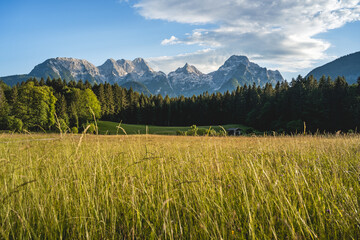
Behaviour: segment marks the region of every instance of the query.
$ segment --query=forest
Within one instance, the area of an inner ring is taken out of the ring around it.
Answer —
[[[266,84],[263,88],[254,84],[250,86],[244,85],[231,92],[204,93],[198,96],[186,97],[182,96],[173,98],[159,95],[147,95],[123,88],[116,84],[112,85],[108,83],[91,85],[88,81],[67,81],[59,79],[38,80],[32,77],[26,81],[11,87],[0,81],[0,129],[16,131],[50,131],[69,130],[74,132],[81,131],[85,125],[97,119],[127,123],[166,126],[212,125],[235,124],[243,124],[261,131],[275,131],[283,133],[293,133],[303,131],[305,125],[308,132],[317,132],[356,131],[360,123],[360,76],[356,84],[349,85],[343,77],[338,77],[334,80],[324,76],[318,80],[311,76],[306,78],[299,76],[290,82],[279,82],[274,86]]]

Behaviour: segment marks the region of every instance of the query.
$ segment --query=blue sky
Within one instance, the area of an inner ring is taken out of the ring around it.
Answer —
[[[300,74],[304,75],[313,68],[341,56],[360,50],[360,1],[352,0],[345,1],[331,0],[297,1],[284,0],[272,1],[250,0],[205,0],[201,1],[185,0],[127,0],[58,0],[13,0],[0,2],[0,76],[25,73],[30,72],[35,65],[53,57],[71,57],[85,59],[97,66],[102,64],[107,58],[122,59],[132,59],[142,57],[149,61],[153,68],[167,72],[174,70],[188,62],[194,65],[204,72],[216,70],[231,54],[246,55],[259,65],[273,69],[279,69],[288,80]]]

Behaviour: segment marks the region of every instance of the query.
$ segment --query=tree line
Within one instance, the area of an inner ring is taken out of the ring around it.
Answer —
[[[22,130],[22,128],[30,130],[56,130],[60,128],[80,128],[95,119],[137,124],[172,126],[209,125],[221,125],[233,123],[244,124],[262,131],[294,132],[303,130],[304,126],[311,132],[319,131],[334,132],[340,130],[344,131],[355,130],[360,124],[360,76],[357,84],[349,85],[343,77],[338,77],[334,80],[324,76],[317,80],[312,76],[305,78],[299,76],[290,82],[279,82],[274,86],[266,84],[263,88],[254,84],[250,86],[244,85],[231,92],[219,93],[211,93],[206,92],[198,96],[186,97],[182,96],[170,98],[169,96],[153,95],[149,96],[132,90],[123,88],[116,84],[112,85],[108,83],[91,85],[88,81],[67,81],[60,79],[38,80],[34,78],[11,87],[0,81],[0,129]]]
[[[81,128],[85,123],[90,122],[95,119],[99,119],[101,115],[101,106],[96,96],[90,88],[80,88],[76,86],[71,86],[61,79],[55,80],[48,78],[46,82],[42,78],[40,82],[36,78],[31,78],[25,82],[9,87],[0,81],[0,129],[19,131],[25,130],[38,131],[56,131],[60,129],[65,131],[73,127],[73,130]]]

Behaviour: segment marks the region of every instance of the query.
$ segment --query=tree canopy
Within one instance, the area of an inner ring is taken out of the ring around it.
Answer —
[[[343,77],[338,77],[334,80],[324,76],[318,80],[311,76],[304,78],[300,76],[290,82],[278,82],[275,86],[268,84],[261,88],[254,84],[250,86],[238,86],[234,91],[221,93],[219,92],[210,94],[206,92],[198,96],[186,97],[182,96],[170,98],[169,96],[153,95],[147,95],[123,88],[116,84],[112,85],[108,83],[91,85],[87,82],[66,82],[60,79],[50,79],[38,81],[34,79],[30,79],[26,82],[11,88],[0,83],[0,111],[3,121],[1,126],[4,130],[5,116],[18,119],[23,122],[25,128],[32,129],[54,129],[55,115],[69,127],[81,128],[83,124],[92,121],[94,117],[98,119],[137,124],[175,126],[240,124],[244,124],[262,131],[294,132],[303,130],[305,124],[308,131],[325,131],[329,132],[355,130],[360,124],[360,78],[357,84],[349,85]]]

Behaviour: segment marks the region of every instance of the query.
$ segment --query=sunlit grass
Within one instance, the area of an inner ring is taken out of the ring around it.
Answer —
[[[10,135],[2,134],[0,140],[0,239],[38,238],[43,239],[120,239],[124,238],[149,239],[309,239],[360,239],[360,136],[336,137],[313,137],[309,136],[287,137],[248,137],[232,138],[214,137],[136,136],[100,136],[86,135],[79,146],[80,135],[66,135],[60,139],[59,135]]]

